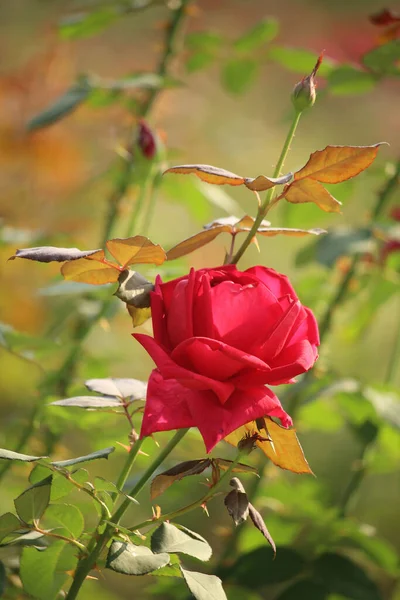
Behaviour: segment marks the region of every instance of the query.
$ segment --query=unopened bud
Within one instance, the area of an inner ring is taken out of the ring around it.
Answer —
[[[292,94],[292,101],[296,111],[301,112],[307,108],[314,105],[316,98],[316,74],[322,62],[323,57],[323,53],[321,53],[311,73],[300,81],[294,88]]]
[[[147,123],[142,119],[139,123],[139,127],[138,138],[137,142],[140,149],[143,155],[149,160],[154,158],[157,149],[156,144],[156,138],[153,132]]]

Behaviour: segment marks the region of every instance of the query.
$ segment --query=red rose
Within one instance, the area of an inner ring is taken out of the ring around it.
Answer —
[[[253,267],[242,273],[232,265],[211,269],[191,270],[190,274],[164,284],[159,277],[151,297],[151,303],[154,338],[143,334],[133,334],[150,355],[158,367],[150,375],[141,437],[157,432],[197,426],[203,438],[208,452],[222,439],[245,423],[267,415],[279,418],[286,428],[292,424],[291,418],[284,412],[277,397],[265,384],[274,385],[293,382],[294,377],[310,369],[316,361],[319,338],[317,324],[311,310],[302,306],[286,276],[264,267]]]

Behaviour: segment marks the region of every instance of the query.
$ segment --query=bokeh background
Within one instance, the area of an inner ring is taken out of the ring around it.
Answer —
[[[4,341],[1,348],[0,447],[14,448],[26,433],[32,453],[51,448],[53,455],[61,459],[128,440],[125,423],[114,415],[46,406],[34,415],[34,435],[30,435],[30,416],[37,403],[58,399],[57,388],[45,399],[41,394],[42,370],[55,371],[71,347],[78,319],[90,318],[110,289],[88,290],[62,283],[58,264],[42,265],[26,261],[6,262],[17,248],[47,244],[87,249],[99,247],[108,211],[108,200],[118,184],[119,170],[136,126],[135,99],[148,92],[128,88],[121,93],[96,92],[75,111],[47,127],[27,131],[27,122],[50,105],[82,75],[111,83],[137,72],[155,73],[162,55],[165,26],[174,3],[154,2],[129,11],[129,4],[59,1],[20,0],[0,5],[1,54],[0,83],[0,274],[1,278],[0,317]],[[381,43],[381,31],[367,17],[388,6],[377,0],[327,2],[323,0],[201,0],[189,7],[169,69],[167,87],[159,92],[146,119],[165,149],[165,164],[208,163],[248,176],[272,175],[291,117],[290,93],[296,82],[309,72],[322,48],[326,51],[315,106],[303,116],[286,164],[288,170],[300,169],[312,152],[329,144],[364,145],[385,141],[373,166],[356,179],[334,186],[334,195],[343,202],[342,215],[322,213],[315,205],[280,205],[270,216],[274,226],[363,229],[369,225],[371,210],[400,153],[398,129],[399,78],[388,72],[372,78],[354,75],[353,71],[366,73],[361,56]],[[320,395],[300,408],[295,422],[304,451],[316,477],[291,475],[269,464],[256,501],[278,546],[289,546],[307,557],[320,550],[341,548],[346,556],[354,557],[378,586],[381,599],[399,598],[398,573],[400,480],[398,466],[400,453],[397,387],[400,383],[400,371],[393,362],[400,316],[396,268],[374,264],[376,241],[368,240],[362,251],[373,258],[362,263],[335,315],[317,367],[317,378],[330,377],[329,382],[355,381],[389,397],[392,417],[379,422],[379,433],[369,447],[354,432],[354,427],[376,417],[376,407],[351,385]],[[166,249],[200,230],[205,223],[229,214],[256,214],[255,198],[247,190],[207,187],[194,178],[168,175],[157,188],[155,210],[147,235]],[[124,304],[116,299],[82,342],[82,353],[65,389],[69,395],[82,391],[85,378],[114,376],[146,379],[153,364],[131,337],[132,325]],[[349,246],[320,261],[307,252],[310,240],[280,237],[259,240],[260,251],[251,245],[240,266],[266,265],[289,275],[303,302],[322,315],[348,265]],[[97,582],[88,582],[81,598],[186,598],[184,584],[148,577],[136,579],[108,573]],[[231,570],[226,588],[229,599],[279,599],[288,583],[263,580],[259,569],[273,569],[262,555],[254,555],[257,574],[245,567]],[[217,499],[210,506],[210,519],[199,511],[181,520],[210,540],[216,559],[203,570],[215,573],[231,542],[232,522]],[[191,267],[221,265],[229,240],[222,235],[211,244],[161,270],[165,277],[180,275]],[[2,512],[12,509],[12,500],[24,487],[30,468],[14,464],[1,483],[0,505]],[[266,17],[272,20],[270,39],[239,56],[233,43]],[[159,500],[164,512],[203,492],[198,480],[179,483]],[[119,219],[112,235],[123,235],[139,194],[134,175],[119,205]],[[368,466],[346,510],[346,519],[331,524],[361,456]],[[261,535],[244,524],[233,560],[264,545]],[[205,455],[200,438],[194,432],[171,459],[172,463]],[[90,464],[89,473],[115,478],[125,450],[119,446],[108,462]],[[366,600],[378,597],[338,586],[327,598]],[[347,79],[328,75],[340,64],[353,70]],[[382,218],[383,226],[390,224],[389,211],[400,199],[394,192]],[[83,32],[77,29],[83,15],[100,13]],[[141,515],[148,516],[151,502],[146,491],[141,494]],[[231,448],[221,443],[213,455],[231,457]],[[104,16],[122,7],[127,10],[116,19]],[[151,455],[158,450],[151,439],[145,449]],[[207,44],[195,36],[203,31],[210,35]],[[147,268],[142,272],[151,279],[158,269]],[[18,589],[9,598],[29,598]],[[247,64],[231,67],[235,59],[248,60]],[[11,338],[8,325],[21,333]],[[147,459],[141,456],[138,468],[144,468]],[[88,523],[95,518],[86,506]],[[162,446],[168,436],[156,436]],[[151,332],[148,321],[140,330]]]

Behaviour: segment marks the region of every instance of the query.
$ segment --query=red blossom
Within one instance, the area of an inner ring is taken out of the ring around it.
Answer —
[[[292,421],[282,408],[278,398],[266,385],[276,385],[293,382],[296,376],[310,369],[317,358],[319,339],[317,324],[311,310],[302,306],[287,277],[265,267],[254,267],[242,272],[232,265],[211,269],[191,270],[190,274],[164,284],[159,277],[151,297],[151,303],[154,337],[142,334],[133,334],[150,355],[158,367],[150,375],[141,437],[157,432],[197,426],[203,438],[208,452],[224,437],[246,423],[265,416],[279,417],[284,427],[291,427]]]

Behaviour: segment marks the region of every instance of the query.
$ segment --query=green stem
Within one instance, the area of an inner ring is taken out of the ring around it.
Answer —
[[[125,237],[129,238],[134,235],[137,224],[138,219],[144,205],[150,184],[151,180],[151,172],[149,172],[142,183],[140,187],[138,196],[136,199],[133,209],[132,209]]]
[[[265,201],[259,210],[253,226],[240,247],[231,261],[231,264],[237,264],[237,263],[243,255],[252,241],[262,221],[265,217],[271,205],[271,202],[276,188],[272,187],[267,192]],[[285,141],[273,175],[274,178],[279,177],[296,131],[302,113],[296,111]]]
[[[144,438],[137,440],[130,450],[127,461],[126,461],[124,466],[120,474],[116,483],[117,490],[123,491],[126,482],[132,467],[134,463],[144,441]]]
[[[395,336],[394,344],[389,360],[389,362],[385,379],[385,383],[389,384],[394,382],[395,376],[397,371],[397,367],[400,361],[400,319],[399,317],[396,329]]]
[[[94,568],[104,547],[113,535],[114,527],[108,524],[103,533],[96,542],[94,537],[88,547],[89,555],[79,562],[71,587],[66,596],[66,600],[75,600],[79,592],[81,587],[90,571]],[[138,494],[159,466],[175,447],[188,431],[188,429],[183,429],[177,431],[173,437],[148,468],[140,479],[128,494],[132,499]],[[117,525],[131,503],[130,500],[127,498],[112,516],[111,521]],[[128,468],[126,475],[130,472]],[[136,456],[140,447],[136,451]]]
[[[147,237],[148,234],[156,205],[157,196],[157,192],[161,179],[157,174],[151,183],[150,190],[150,195],[148,204],[147,209],[144,216],[142,230],[142,234]]]

